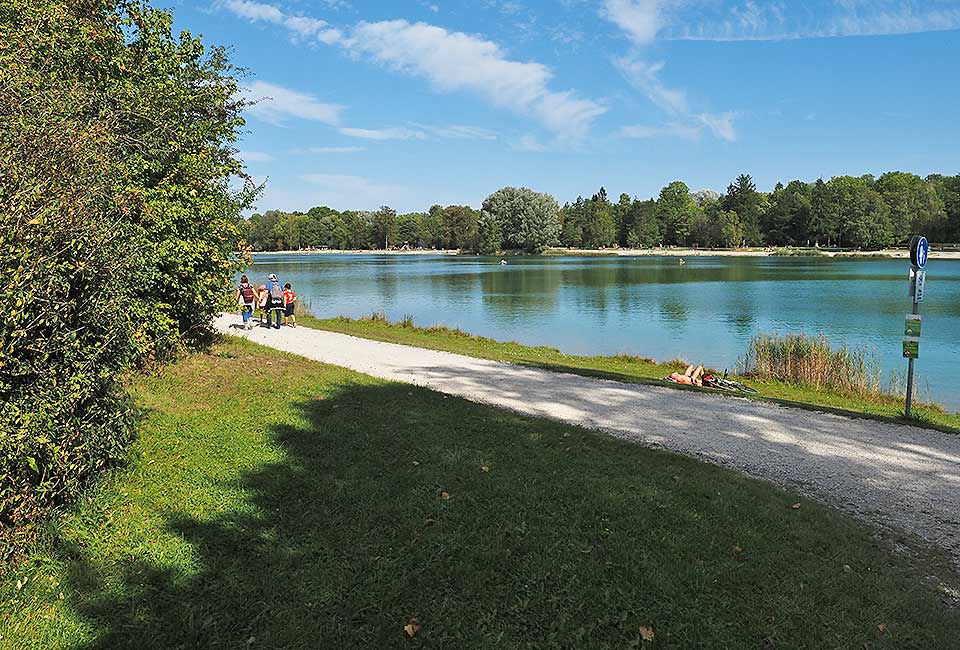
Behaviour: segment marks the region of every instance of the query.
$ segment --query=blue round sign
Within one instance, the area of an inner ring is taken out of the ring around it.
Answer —
[[[914,267],[918,269],[923,269],[927,262],[929,255],[929,245],[927,239],[921,235],[913,239],[911,247],[911,261]]]

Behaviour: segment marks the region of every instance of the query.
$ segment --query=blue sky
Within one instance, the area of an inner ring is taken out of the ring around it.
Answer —
[[[682,179],[692,188],[723,189],[738,173],[752,173],[760,189],[769,190],[776,181],[900,170],[960,174],[960,0],[816,0],[804,2],[763,2],[759,0],[185,0],[165,3],[175,11],[176,27],[203,35],[207,42],[231,46],[235,63],[250,70],[244,94],[261,101],[251,109],[240,149],[252,176],[268,183],[257,209],[305,210],[317,204],[342,209],[375,209],[385,203],[403,212],[427,209],[432,203],[479,205],[485,196],[504,185],[526,186],[553,194],[562,203],[605,186],[610,195],[654,196],[671,180]]]

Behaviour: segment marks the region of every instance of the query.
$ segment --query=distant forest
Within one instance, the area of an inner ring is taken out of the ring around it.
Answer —
[[[426,212],[400,214],[386,206],[377,211],[337,211],[328,207],[315,207],[305,212],[268,211],[248,219],[247,242],[256,251],[312,249],[454,249],[491,254],[506,249],[535,253],[554,246],[590,249],[677,246],[732,248],[746,246],[818,246],[863,249],[905,245],[912,234],[923,233],[933,242],[960,242],[960,176],[931,175],[926,178],[903,172],[890,172],[879,176],[838,176],[827,181],[778,183],[772,193],[758,192],[750,175],[740,175],[723,194],[710,190],[691,192],[685,183],[676,180],[662,189],[657,199],[640,200],[625,193],[613,202],[603,187],[591,197],[560,206],[552,196],[524,188],[504,188],[487,197],[479,211],[469,206],[433,206]]]

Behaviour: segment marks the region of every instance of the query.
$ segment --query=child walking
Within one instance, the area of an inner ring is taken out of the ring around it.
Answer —
[[[254,313],[254,308],[259,300],[257,289],[249,282],[248,276],[243,275],[239,284],[236,289],[236,293],[235,297],[241,309],[243,324],[243,328],[247,330],[251,329],[253,325],[252,320]]]
[[[285,324],[291,327],[296,327],[296,318],[295,314],[297,297],[290,283],[286,283],[284,286],[283,297],[284,302],[285,318],[284,320]]]

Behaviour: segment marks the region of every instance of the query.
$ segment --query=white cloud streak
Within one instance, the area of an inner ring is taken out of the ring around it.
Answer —
[[[428,24],[396,20],[374,23],[361,22],[342,43],[352,54],[367,56],[379,63],[400,72],[425,79],[439,92],[466,91],[481,97],[496,107],[536,118],[549,130],[562,137],[578,138],[585,135],[596,118],[606,112],[606,108],[592,100],[579,97],[573,90],[557,91],[549,89],[552,72],[543,63],[511,61],[496,43],[471,35],[450,31]]]
[[[660,26],[660,19],[657,0],[605,0],[604,6],[608,19],[619,26],[635,44],[642,45],[652,43],[655,39]]]
[[[223,5],[233,13],[252,22],[266,22],[284,27],[298,37],[304,39],[314,38],[325,43],[333,43],[341,37],[339,31],[330,27],[325,21],[301,15],[288,15],[273,5],[246,0],[226,0]]]
[[[284,27],[299,38],[315,38],[325,43],[338,45],[355,57],[363,57],[401,73],[424,79],[438,92],[467,92],[480,97],[495,107],[533,118],[560,138],[575,139],[586,136],[595,120],[608,110],[600,102],[579,96],[574,90],[557,90],[550,88],[553,72],[542,63],[511,60],[497,44],[481,37],[453,31],[425,23],[413,23],[403,20],[359,23],[347,34],[329,27],[324,21],[285,13],[274,5],[243,0],[227,0],[223,5],[231,12],[249,21],[266,22]]]
[[[330,146],[328,147],[312,147],[307,150],[311,153],[320,154],[326,154],[349,153],[360,152],[366,150],[362,147],[352,146]]]
[[[639,52],[656,39],[663,20],[658,0],[605,0],[605,16],[622,30],[634,45],[633,51],[628,55],[614,59],[614,63],[631,85],[644,93],[651,102],[670,116],[670,120],[659,126],[647,126],[639,125],[623,127],[620,132],[623,137],[640,138],[674,136],[689,139],[699,139],[706,128],[715,136],[726,141],[736,141],[736,131],[734,125],[736,115],[733,111],[720,114],[702,113],[694,114],[690,108],[685,91],[669,87],[661,81],[660,75],[664,67],[664,62],[651,62],[644,59]]]
[[[882,36],[956,30],[960,28],[960,7],[955,0],[941,0],[921,2],[913,0],[833,0],[828,2],[787,4],[782,2],[759,3],[754,0],[732,4],[722,3],[712,7],[708,4],[700,8],[696,17],[678,16],[660,31],[663,38],[673,40],[739,41],[766,41],[865,36]]]
[[[266,122],[282,127],[289,117],[316,121],[333,126],[339,125],[343,106],[320,102],[316,97],[274,84],[257,80],[241,91],[243,98],[256,103],[245,108],[245,112]]]
[[[257,162],[269,162],[274,160],[273,156],[265,152],[253,151],[238,151],[238,157],[246,163]]]
[[[372,129],[345,127],[338,129],[340,133],[347,136],[361,139],[377,141],[398,140],[425,139],[426,135],[421,131],[400,127],[394,127],[382,129]]]

